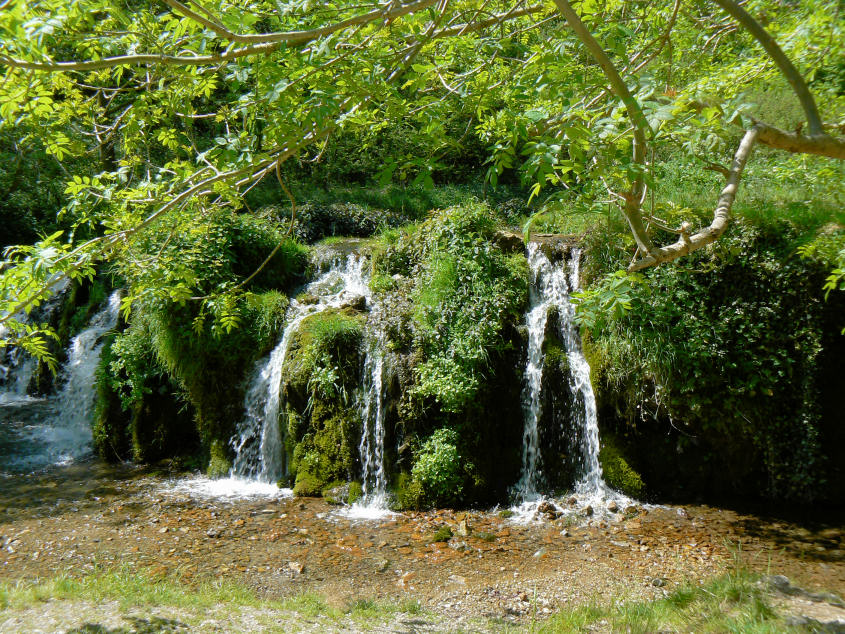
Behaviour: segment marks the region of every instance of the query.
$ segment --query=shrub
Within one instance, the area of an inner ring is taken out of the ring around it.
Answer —
[[[448,428],[443,428],[436,431],[424,442],[417,455],[411,474],[413,479],[420,484],[426,499],[430,504],[437,505],[453,504],[462,498],[464,477],[461,458],[457,446],[459,438],[456,431]]]

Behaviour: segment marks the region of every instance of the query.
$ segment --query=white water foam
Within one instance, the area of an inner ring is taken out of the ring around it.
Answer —
[[[198,476],[174,481],[161,488],[161,493],[184,494],[192,498],[205,499],[215,499],[225,501],[232,501],[256,499],[281,499],[293,497],[292,489],[287,488],[280,488],[276,484],[232,476],[225,478],[214,479],[202,476]]]

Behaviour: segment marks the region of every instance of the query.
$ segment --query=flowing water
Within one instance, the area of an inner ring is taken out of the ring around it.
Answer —
[[[0,448],[4,456],[3,469],[15,472],[28,471],[53,464],[69,464],[90,454],[92,441],[91,423],[96,397],[95,375],[103,345],[102,337],[117,324],[121,296],[116,290],[109,298],[106,306],[92,318],[87,327],[72,339],[67,351],[67,361],[62,370],[60,380],[62,386],[58,394],[47,399],[23,398],[13,403],[8,397],[2,408],[3,423],[0,427]]]
[[[362,482],[363,498],[344,511],[345,517],[361,519],[378,519],[389,514],[384,452],[385,438],[385,421],[384,388],[386,334],[382,327],[381,307],[369,294],[368,301],[371,309],[370,328],[367,339],[363,377],[363,398],[360,405],[362,424],[362,434],[359,446],[359,453],[362,463]]]
[[[283,446],[283,421],[279,420],[283,409],[281,386],[283,369],[291,338],[305,318],[332,308],[340,307],[362,297],[370,296],[365,270],[366,259],[351,254],[343,262],[335,261],[328,270],[304,289],[306,294],[317,301],[305,303],[292,299],[282,338],[266,360],[261,362],[246,394],[244,404],[245,415],[232,441],[235,457],[229,478],[202,485],[213,488],[218,486],[223,496],[231,495],[240,482],[246,494],[254,494],[257,490],[253,483],[275,483],[288,473]]]
[[[526,317],[528,336],[527,362],[524,374],[523,407],[524,423],[522,473],[512,492],[521,504],[516,508],[520,517],[533,515],[539,502],[543,500],[542,489],[544,483],[539,426],[542,414],[541,400],[544,359],[543,347],[549,314],[554,307],[558,317],[557,327],[565,349],[570,370],[568,387],[572,398],[570,414],[576,434],[575,442],[578,447],[578,465],[575,491],[579,506],[593,505],[608,499],[624,499],[621,495],[609,488],[604,481],[599,460],[599,441],[596,403],[590,380],[590,368],[583,354],[575,318],[575,310],[569,294],[578,288],[580,251],[574,248],[568,263],[552,264],[537,243],[530,243],[527,254],[532,280],[529,311]]]

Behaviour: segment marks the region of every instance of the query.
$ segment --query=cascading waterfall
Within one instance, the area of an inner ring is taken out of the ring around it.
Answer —
[[[572,414],[579,437],[581,463],[580,478],[576,484],[576,492],[585,497],[596,497],[613,493],[604,481],[599,458],[600,448],[596,400],[590,379],[590,367],[584,355],[575,321],[575,307],[567,298],[565,305],[559,305],[561,323],[560,330],[567,354],[570,370],[569,388],[573,396]],[[570,260],[570,287],[574,292],[580,288],[580,249],[573,249]]]
[[[0,405],[20,405],[38,400],[28,396],[28,388],[37,366],[37,361],[23,350],[16,346],[11,346],[0,350]],[[69,282],[66,277],[60,277],[52,282],[51,287],[52,294],[48,300],[34,310],[32,316],[19,313],[15,316],[25,323],[50,321],[53,315],[60,307],[65,295]],[[0,340],[7,335],[7,330],[6,326],[0,325]]]
[[[25,358],[16,365],[14,380],[8,382],[2,404],[2,436],[0,440],[0,451],[4,456],[4,467],[14,472],[29,471],[53,464],[68,464],[91,453],[92,440],[91,423],[96,397],[95,374],[103,347],[102,336],[115,327],[119,316],[120,294],[116,290],[109,298],[106,306],[91,319],[87,328],[73,338],[67,350],[67,361],[62,369],[60,379],[61,389],[56,395],[47,399],[26,396],[26,388],[35,362]]]
[[[541,395],[544,364],[543,346],[549,311],[556,299],[566,295],[566,279],[562,270],[552,268],[548,260],[535,242],[528,245],[528,261],[532,279],[532,285],[530,291],[530,309],[526,316],[526,323],[528,334],[527,362],[524,374],[524,387],[522,395],[522,404],[524,421],[522,468],[521,478],[514,489],[518,498],[525,502],[537,498],[542,476],[539,467],[540,450],[539,443],[539,421],[541,413]]]
[[[353,514],[362,517],[377,517],[387,510],[387,481],[384,460],[385,424],[384,393],[383,383],[384,379],[386,337],[381,325],[381,306],[373,302],[372,295],[367,296],[371,309],[371,330],[368,338],[364,366],[364,388],[361,406],[361,416],[363,425],[359,451],[362,463],[363,498],[353,507]]]
[[[543,346],[549,311],[553,308],[557,309],[559,332],[566,352],[570,370],[568,387],[572,397],[571,415],[576,431],[579,450],[579,471],[575,489],[580,497],[591,500],[603,497],[619,496],[604,483],[598,456],[599,442],[596,401],[590,381],[590,368],[583,354],[575,320],[575,310],[570,298],[570,292],[578,289],[580,250],[573,249],[569,263],[570,275],[567,279],[565,264],[553,265],[542,251],[538,243],[528,245],[528,264],[532,276],[531,303],[526,319],[529,340],[526,367],[524,374],[523,406],[524,420],[522,474],[514,490],[515,496],[524,503],[534,501],[541,497],[542,478],[539,439],[539,423],[541,416],[541,397],[544,362]]]
[[[43,428],[53,462],[64,464],[90,453],[92,440],[91,425],[96,396],[95,374],[103,347],[102,336],[117,325],[121,299],[119,291],[114,291],[109,298],[106,307],[94,316],[86,329],[73,338],[67,351],[68,360],[63,369],[63,386],[55,400],[54,424]]]
[[[317,299],[316,303],[301,303],[294,299],[289,307],[286,325],[281,339],[266,361],[262,362],[247,392],[244,403],[245,415],[232,442],[235,458],[230,476],[237,479],[267,483],[275,483],[285,475],[287,467],[284,461],[283,442],[279,418],[282,408],[281,381],[283,368],[291,337],[305,318],[331,308],[340,306],[362,296],[369,297],[369,289],[364,271],[366,259],[351,254],[342,265],[339,261],[334,262],[329,270],[307,286],[305,291]]]

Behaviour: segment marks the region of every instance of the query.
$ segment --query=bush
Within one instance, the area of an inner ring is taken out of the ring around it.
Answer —
[[[527,300],[528,272],[524,256],[506,254],[494,241],[497,219],[495,213],[484,204],[474,203],[441,211],[419,226],[413,233],[397,236],[394,245],[386,249],[376,264],[384,274],[400,273],[413,276],[416,281],[412,297],[415,308],[414,318],[417,328],[417,345],[425,354],[426,360],[415,368],[417,383],[413,391],[419,396],[433,397],[446,412],[457,412],[471,406],[479,391],[491,357],[504,351],[510,345],[503,336],[506,325],[520,321]]]
[[[461,458],[457,446],[459,438],[455,430],[443,428],[436,431],[424,442],[417,455],[411,473],[413,480],[419,483],[429,504],[434,505],[454,504],[462,499],[464,477]]]
[[[844,387],[829,374],[844,345],[838,333],[843,307],[842,297],[825,302],[822,288],[830,266],[814,260],[803,260],[795,256],[795,244],[801,234],[790,223],[773,221],[763,225],[738,221],[717,244],[686,259],[684,265],[662,266],[646,272],[646,282],[629,288],[632,310],[597,327],[591,335],[590,353],[597,381],[595,386],[606,411],[618,411],[640,446],[644,474],[656,484],[674,483],[717,494],[765,495],[777,498],[808,500],[829,489],[820,485],[837,460],[835,408],[828,405]],[[671,435],[672,451],[657,450],[667,444],[667,432]]]

